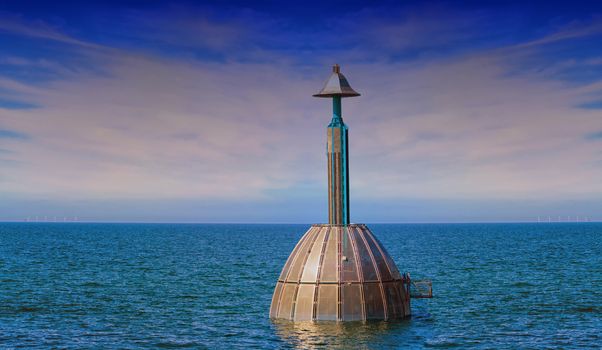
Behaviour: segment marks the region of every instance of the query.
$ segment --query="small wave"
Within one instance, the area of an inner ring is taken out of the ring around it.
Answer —
[[[102,284],[97,282],[92,281],[90,282],[86,282],[82,284],[82,286],[87,287],[100,287],[104,286]]]
[[[528,282],[518,281],[519,282],[515,282],[510,286],[515,287],[533,287],[534,285]]]
[[[424,343],[425,347],[434,348],[446,348],[461,347],[459,346],[463,345],[450,339],[435,339],[431,340],[428,340]]]
[[[602,312],[602,308],[594,307],[590,306],[588,307],[578,307],[573,309],[574,312],[581,313],[598,313]]]
[[[192,295],[179,295],[181,296],[177,296],[177,298],[184,299],[198,299],[199,297],[200,296]]]
[[[15,309],[16,314],[17,313],[28,313],[39,312],[43,310],[42,308],[30,306],[22,306]]]
[[[244,333],[240,332],[229,332],[222,335],[225,337],[235,337],[240,336]]]
[[[159,348],[167,349],[180,348],[190,348],[192,347],[199,348],[197,347],[204,348],[203,344],[202,344],[195,342],[183,342],[169,341],[167,342],[160,342],[156,344],[155,345]]]

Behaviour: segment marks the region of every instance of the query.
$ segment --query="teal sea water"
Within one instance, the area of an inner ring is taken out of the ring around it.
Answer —
[[[309,225],[92,224],[0,223],[0,348],[35,348],[130,349],[167,348],[244,349],[300,348],[351,349],[439,348],[476,349],[585,349],[602,348],[602,224],[593,223],[541,224],[429,224],[369,225],[388,250],[402,271],[409,271],[414,278],[432,278],[435,298],[412,301],[413,318],[397,322],[333,324],[270,322],[268,313],[273,287],[288,254]]]

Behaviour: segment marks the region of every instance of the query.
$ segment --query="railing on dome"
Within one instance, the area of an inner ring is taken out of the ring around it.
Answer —
[[[407,272],[402,275],[402,280],[403,286],[407,293],[409,294],[411,298],[433,298],[432,291],[432,280],[412,280],[409,273]]]
[[[410,287],[410,298],[433,298],[432,291],[432,280],[411,280]]]

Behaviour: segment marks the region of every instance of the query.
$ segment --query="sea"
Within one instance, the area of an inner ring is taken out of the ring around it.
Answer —
[[[431,279],[433,286],[433,299],[412,299],[412,318],[393,322],[309,323],[274,322],[268,316],[272,292],[281,269],[294,246],[310,225],[216,224],[4,223],[0,223],[0,349],[7,349],[421,349],[602,349],[602,223],[430,224],[369,224],[402,271],[409,272],[414,279]]]

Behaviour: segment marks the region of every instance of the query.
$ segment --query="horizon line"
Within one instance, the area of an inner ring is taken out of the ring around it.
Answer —
[[[293,222],[226,222],[218,221],[214,222],[208,221],[205,222],[197,221],[117,221],[108,220],[106,221],[84,220],[70,221],[44,221],[40,220],[36,221],[30,221],[22,220],[0,220],[0,224],[9,223],[44,224],[162,224],[219,225],[312,225],[319,224],[323,225],[325,223]],[[595,219],[586,221],[528,221],[424,221],[386,222],[381,221],[349,223],[350,225],[357,224],[376,225],[391,224],[389,225],[420,224],[555,224],[590,223],[602,223],[602,220]]]

